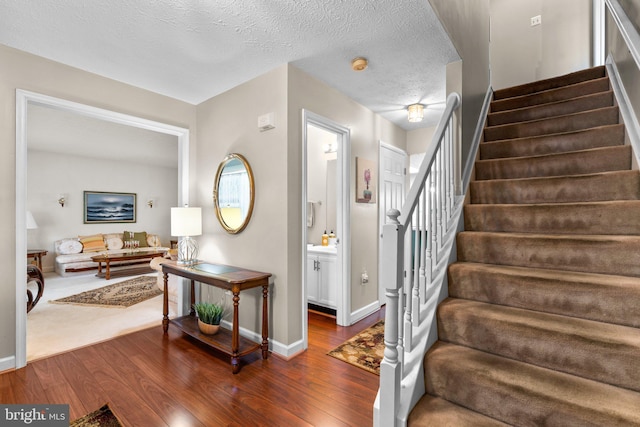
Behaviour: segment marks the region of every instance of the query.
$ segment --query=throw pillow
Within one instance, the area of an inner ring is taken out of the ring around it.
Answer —
[[[143,231],[144,232],[134,232],[133,235],[133,239],[130,238],[130,235],[128,231],[124,231],[123,235],[123,239],[124,241],[129,240],[137,240],[139,243],[139,248],[148,247],[147,238],[147,233]]]
[[[109,250],[118,250],[123,248],[123,241],[120,237],[116,236],[106,236],[105,234],[105,239],[106,245]]]
[[[150,248],[151,247],[157,247],[161,246],[160,239],[158,235],[152,234],[147,234],[147,242]]]
[[[81,253],[83,249],[83,245],[79,240],[75,239],[65,239],[60,241],[56,248],[56,252],[61,255],[76,254]]]
[[[85,236],[79,236],[79,240],[83,246],[83,252],[94,252],[105,251],[106,248],[102,234],[95,234],[97,235]]]

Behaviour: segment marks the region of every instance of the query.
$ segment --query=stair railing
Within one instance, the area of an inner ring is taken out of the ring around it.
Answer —
[[[460,96],[455,92],[448,96],[445,109],[418,173],[410,189],[401,212],[395,209],[388,211],[389,222],[383,227],[382,255],[383,263],[381,277],[386,289],[385,338],[384,356],[380,369],[380,390],[376,399],[376,424],[382,426],[395,426],[400,406],[416,402],[406,402],[405,396],[401,396],[401,383],[411,369],[420,369],[420,356],[413,351],[420,337],[425,337],[433,324],[426,314],[425,305],[429,304],[435,310],[433,280],[446,269],[445,236],[450,235],[454,213],[461,204],[455,190],[458,185],[455,142],[454,111],[460,107]],[[427,331],[419,331],[425,327]]]

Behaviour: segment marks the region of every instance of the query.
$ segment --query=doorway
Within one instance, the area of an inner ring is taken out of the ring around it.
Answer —
[[[350,149],[350,130],[344,126],[311,112],[303,110],[302,127],[303,156],[302,161],[303,188],[302,254],[303,252],[302,275],[303,290],[302,301],[304,349],[308,342],[308,305],[310,301],[326,306],[335,311],[336,323],[342,326],[350,325],[351,316],[350,271],[350,207],[349,203]],[[335,236],[331,240],[331,245],[322,246],[323,233],[328,240],[332,230]],[[331,291],[319,288],[326,285],[331,285]],[[331,257],[335,258],[335,265],[331,264]],[[310,184],[313,188],[309,196]]]
[[[16,210],[16,272],[26,271],[27,232],[26,227],[27,177],[27,142],[28,114],[29,106],[42,106],[110,122],[153,131],[177,137],[178,145],[178,205],[188,203],[188,172],[189,130],[137,117],[119,113],[27,91],[16,90],[16,198],[15,202]],[[21,275],[17,274],[16,293],[16,346],[15,367],[20,368],[26,366],[26,324],[27,316],[24,308],[26,291],[26,284]],[[178,316],[184,309],[184,304],[178,304]],[[178,295],[178,300],[183,301],[182,295]]]

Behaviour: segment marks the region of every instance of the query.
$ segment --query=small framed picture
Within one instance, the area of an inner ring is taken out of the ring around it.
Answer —
[[[84,224],[95,223],[136,223],[136,193],[99,192],[84,191]]]
[[[375,171],[375,163],[370,160],[356,157],[356,203],[376,203],[376,185],[377,179],[374,175]]]

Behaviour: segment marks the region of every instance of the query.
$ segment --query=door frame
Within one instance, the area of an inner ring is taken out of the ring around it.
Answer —
[[[324,117],[307,110],[303,109],[302,114],[302,210],[302,230],[301,234],[302,262],[302,317],[304,349],[308,347],[308,316],[307,285],[306,281],[307,273],[307,228],[306,224],[307,210],[307,125],[313,125],[336,134],[338,143],[337,154],[337,184],[338,188],[336,204],[338,209],[336,219],[339,242],[337,246],[337,260],[338,282],[336,321],[338,325],[347,326],[351,324],[351,288],[350,284],[351,268],[350,211],[350,129]]]
[[[16,230],[15,252],[16,256],[16,343],[14,364],[16,369],[26,366],[27,326],[27,316],[25,306],[26,284],[23,273],[19,273],[26,271],[27,260],[24,255],[27,250],[26,214],[27,188],[27,140],[28,108],[30,104],[48,107],[102,120],[172,135],[178,137],[178,206],[189,204],[189,129],[175,126],[109,110],[95,107],[29,91],[16,89],[16,194],[15,198]],[[178,288],[178,301],[183,301],[182,288]],[[178,305],[178,315],[182,315],[184,303]]]
[[[385,288],[381,281],[383,260],[381,259],[382,255],[382,227],[385,222],[386,212],[383,211],[384,190],[385,190],[382,184],[383,174],[383,167],[382,160],[383,158],[382,151],[387,150],[403,156],[404,160],[404,187],[403,185],[404,196],[406,196],[407,190],[409,174],[407,172],[408,162],[409,156],[407,152],[399,148],[379,140],[378,157],[379,170],[378,177],[379,200],[378,243],[378,276],[379,280],[378,287],[378,302],[380,306],[386,304],[385,295]]]

